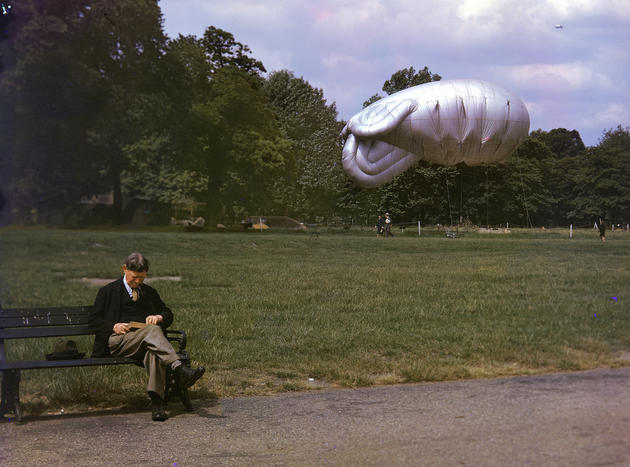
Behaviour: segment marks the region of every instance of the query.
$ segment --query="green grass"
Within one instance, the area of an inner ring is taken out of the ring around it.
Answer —
[[[175,314],[174,328],[187,330],[190,352],[195,362],[207,366],[207,376],[195,386],[194,397],[259,394],[335,386],[345,387],[523,374],[628,365],[618,354],[630,348],[630,232],[610,232],[604,245],[592,230],[577,231],[570,240],[567,230],[521,231],[500,235],[465,232],[455,240],[425,229],[421,238],[411,230],[392,239],[377,239],[370,233],[356,231],[320,234],[319,239],[296,233],[214,233],[83,231],[8,228],[0,230],[1,277],[0,302],[4,307],[81,305],[92,302],[98,289],[76,279],[117,277],[121,263],[130,251],[142,251],[151,261],[151,276],[182,276],[181,282],[162,281],[153,283]],[[25,371],[23,375],[22,393],[44,407],[75,399],[91,404],[119,404],[144,391],[144,371],[131,367]],[[10,357],[41,356],[52,348],[51,341],[8,343]],[[81,351],[90,350],[90,341],[80,340]]]

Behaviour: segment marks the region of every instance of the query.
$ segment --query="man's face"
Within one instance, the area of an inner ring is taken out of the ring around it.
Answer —
[[[143,282],[147,276],[147,272],[138,272],[127,269],[125,265],[123,265],[123,270],[126,283],[132,288],[136,288],[140,286]]]

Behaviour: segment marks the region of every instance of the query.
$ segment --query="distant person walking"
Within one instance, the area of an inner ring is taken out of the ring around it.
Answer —
[[[604,220],[600,218],[598,226],[599,230],[600,239],[604,242],[606,241],[605,234],[606,229],[606,225]]]
[[[384,233],[384,226],[385,222],[382,216],[380,215],[378,215],[378,217],[376,225],[375,224],[377,238]]]
[[[385,213],[385,237],[393,237],[391,230],[392,223],[392,219],[389,213]]]

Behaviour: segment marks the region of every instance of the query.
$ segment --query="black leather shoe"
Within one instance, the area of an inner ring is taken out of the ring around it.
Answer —
[[[178,378],[180,386],[184,388],[187,388],[193,385],[205,372],[205,368],[202,366],[195,368],[191,368],[187,367],[182,364],[176,368],[176,374]]]
[[[165,411],[165,407],[163,399],[157,394],[153,392],[149,391],[149,395],[151,399],[152,413],[152,421],[164,421],[168,418]]]
[[[161,405],[153,405],[152,408],[152,420],[155,421],[164,421],[168,418],[163,406],[163,405],[159,404]]]

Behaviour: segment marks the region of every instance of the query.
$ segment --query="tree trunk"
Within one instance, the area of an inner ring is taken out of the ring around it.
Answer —
[[[206,205],[206,217],[207,225],[211,225],[215,226],[220,221],[221,209],[221,203],[219,202],[220,196],[220,182],[218,177],[209,174],[208,179]]]
[[[115,225],[120,225],[122,222],[122,201],[121,178],[121,174],[120,157],[112,156],[110,159],[110,177],[113,193],[113,218],[112,220]],[[116,151],[115,149],[111,151]]]

